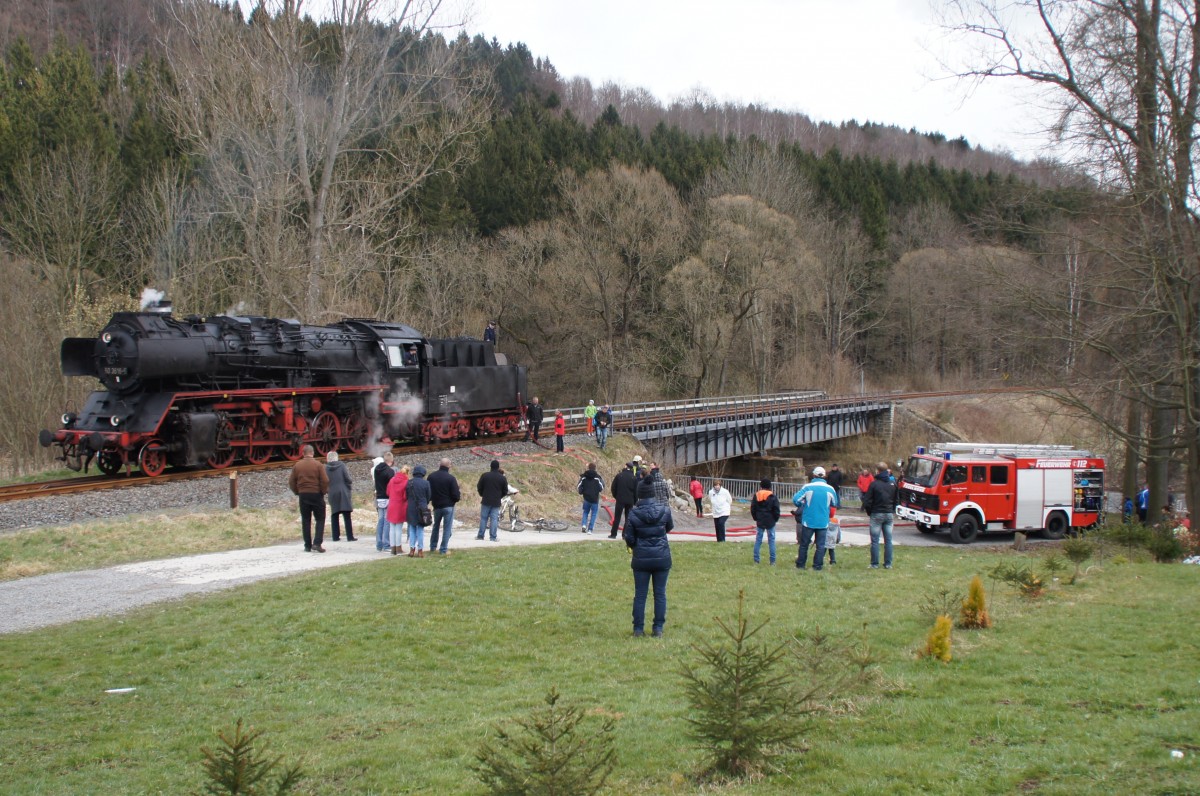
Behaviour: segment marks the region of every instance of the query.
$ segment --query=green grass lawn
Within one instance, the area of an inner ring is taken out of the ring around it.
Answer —
[[[915,658],[928,626],[920,604],[943,586],[965,593],[968,580],[1011,552],[900,548],[895,571],[867,570],[864,549],[842,549],[837,568],[821,573],[751,564],[747,545],[676,544],[665,640],[630,637],[631,579],[625,547],[605,540],[544,547],[461,551],[451,559],[384,560],[155,607],[124,617],[0,638],[0,792],[19,794],[174,794],[200,792],[200,750],[241,719],[262,732],[271,751],[304,765],[303,793],[481,793],[470,768],[477,746],[496,722],[526,713],[555,685],[565,699],[617,716],[618,761],[610,793],[906,793],[1179,794],[1200,792],[1200,610],[1197,606],[1198,566],[1107,563],[1074,586],[1055,586],[1041,601],[1023,602],[1002,584],[988,584],[995,629],[954,633],[954,661],[945,665]],[[679,668],[693,640],[720,636],[712,616],[733,617],[742,587],[751,621],[771,617],[771,636],[820,628],[869,642],[879,658],[878,683],[817,719],[807,737],[809,752],[783,757],[777,770],[762,779],[715,788],[694,781],[700,758],[687,734]],[[105,695],[114,687],[135,687],[133,694]]]

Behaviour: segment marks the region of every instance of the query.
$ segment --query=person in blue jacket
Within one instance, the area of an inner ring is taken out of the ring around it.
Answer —
[[[637,504],[628,512],[622,537],[631,551],[631,564],[635,588],[632,611],[633,635],[639,637],[644,636],[645,605],[650,585],[653,581],[654,598],[653,637],[662,637],[667,611],[666,585],[672,561],[667,535],[674,527],[672,514],[669,508],[656,501],[653,481],[644,478],[637,485]]]
[[[793,503],[797,508],[797,534],[800,550],[796,562],[796,568],[806,569],[808,549],[811,543],[815,541],[815,554],[812,568],[819,572],[823,567],[823,562],[826,537],[830,521],[831,507],[840,507],[838,492],[824,480],[826,474],[823,467],[818,466],[813,469],[811,481],[794,494]]]

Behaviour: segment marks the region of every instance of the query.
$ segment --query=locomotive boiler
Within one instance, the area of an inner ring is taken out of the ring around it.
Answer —
[[[408,325],[353,318],[327,326],[309,326],[293,320],[228,315],[175,318],[166,305],[148,311],[115,313],[97,338],[67,338],[60,347],[63,375],[96,377],[104,388],[91,394],[81,411],[63,414],[61,429],[39,433],[42,446],[58,446],[60,457],[71,469],[87,469],[94,457],[100,471],[111,474],[137,467],[148,476],[159,476],[168,466],[225,468],[239,461],[258,464],[273,458],[299,459],[303,444],[312,444],[319,455],[338,449],[360,452],[405,441],[432,442],[508,433],[518,428],[528,379],[525,367],[510,365],[490,342],[467,339],[428,339]]]

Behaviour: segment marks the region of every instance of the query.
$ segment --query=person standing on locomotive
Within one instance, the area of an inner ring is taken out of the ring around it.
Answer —
[[[334,542],[340,541],[339,519],[344,517],[347,541],[351,542],[356,541],[353,532],[352,514],[353,510],[352,479],[344,463],[340,462],[338,453],[332,450],[327,453],[325,467],[329,483],[328,493],[329,511],[332,523],[332,538]]]
[[[543,420],[543,408],[538,397],[534,396],[526,408],[526,430],[524,441],[530,441],[531,437],[533,442],[538,442],[540,430],[540,426]]]
[[[429,505],[431,497],[431,489],[425,476],[427,471],[424,466],[418,465],[413,469],[412,478],[406,486],[408,534],[410,548],[408,556],[424,558],[424,528],[433,522]]]
[[[407,527],[408,500],[407,495],[407,488],[410,478],[410,467],[404,464],[395,474],[386,487],[389,500],[387,515],[390,531],[390,546],[392,555],[403,554],[403,542]]]
[[[503,498],[508,494],[509,486],[498,460],[491,460],[489,471],[481,475],[477,484],[477,491],[481,498],[481,512],[479,529],[476,539],[482,541],[485,535],[485,531],[490,532],[490,541],[497,542],[497,534],[502,502]]]
[[[488,322],[483,335],[483,341],[492,343],[494,346],[497,342],[497,326],[495,320]]]
[[[438,470],[428,476],[428,481],[431,492],[431,499],[433,510],[433,521],[429,548],[431,552],[437,550],[443,555],[449,555],[448,544],[451,537],[455,506],[461,498],[460,486],[456,478],[449,472],[452,463],[447,457],[440,460]]]
[[[289,488],[298,498],[305,552],[326,552],[322,546],[326,513],[325,495],[328,490],[329,482],[325,467],[314,459],[314,449],[311,444],[302,445],[302,458],[293,466],[289,479]],[[312,532],[314,517],[316,521],[315,537]]]
[[[378,515],[376,534],[376,542],[377,552],[385,552],[389,546],[390,524],[388,517],[389,500],[388,485],[396,473],[392,467],[394,460],[392,452],[388,451],[383,456],[374,460],[374,467],[372,471],[376,504]],[[393,547],[401,543],[394,541],[390,541]]]

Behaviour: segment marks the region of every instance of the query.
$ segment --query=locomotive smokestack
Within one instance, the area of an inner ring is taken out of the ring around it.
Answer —
[[[143,290],[140,305],[140,311],[147,312],[153,312],[163,314],[170,314],[172,310],[172,305],[171,301],[166,299],[163,292],[148,287]]]

